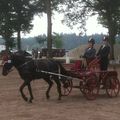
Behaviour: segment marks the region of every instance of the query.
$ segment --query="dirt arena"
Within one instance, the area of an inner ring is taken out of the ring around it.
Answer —
[[[55,83],[50,93],[51,97],[50,100],[46,100],[45,93],[45,92],[47,88],[47,83],[46,83],[42,80],[37,80],[32,82],[32,87],[34,98],[33,102],[32,104],[24,102],[20,94],[19,89],[19,88],[22,83],[22,81],[18,74],[16,70],[12,71],[9,75],[5,77],[1,75],[1,67],[0,70],[0,120],[120,120],[120,95],[116,98],[111,99],[101,90],[100,94],[97,99],[93,101],[89,101],[85,99],[79,90],[80,89],[73,89],[72,93],[68,96],[67,97],[63,97],[61,101],[58,101],[57,98],[56,86]],[[27,87],[25,90],[26,95],[28,95],[27,91]]]

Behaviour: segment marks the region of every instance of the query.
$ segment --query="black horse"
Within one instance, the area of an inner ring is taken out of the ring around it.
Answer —
[[[17,52],[13,54],[10,55],[10,59],[4,64],[2,72],[2,73],[5,77],[10,71],[13,66],[18,70],[19,74],[24,81],[22,85],[20,86],[20,90],[22,97],[25,101],[32,102],[33,98],[32,90],[31,88],[31,84],[30,84],[32,80],[43,78],[49,85],[49,86],[46,92],[46,98],[49,99],[49,92],[53,84],[53,79],[56,82],[57,86],[57,90],[59,94],[59,95],[58,99],[60,100],[62,95],[61,92],[61,77],[57,75],[52,74],[48,74],[47,72],[60,74],[64,75],[66,74],[66,70],[64,68],[61,64],[60,62],[53,60],[43,59],[45,60],[34,60],[31,58],[27,56],[30,55],[25,53],[27,52],[23,52]],[[23,90],[25,86],[28,86],[29,93],[30,95],[30,99],[27,98],[24,93]],[[64,83],[64,79],[66,78],[62,78],[62,82]]]

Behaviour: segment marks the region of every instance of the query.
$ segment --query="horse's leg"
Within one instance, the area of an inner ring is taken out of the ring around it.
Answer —
[[[29,102],[32,103],[33,97],[34,99],[32,92],[31,85],[32,84],[28,83],[28,88],[30,96]]]
[[[57,86],[57,90],[59,94],[58,100],[61,100],[61,95],[62,97],[61,90],[61,84],[59,78],[57,77],[58,78],[54,78],[55,83],[56,81]]]
[[[27,84],[24,82],[20,87],[20,92],[22,96],[22,98],[26,101],[28,101],[27,97],[24,95],[23,90],[24,88]]]
[[[50,98],[49,93],[51,88],[53,84],[53,83],[50,79],[49,77],[48,79],[44,79],[49,85],[49,86],[46,92],[46,98],[49,99]]]

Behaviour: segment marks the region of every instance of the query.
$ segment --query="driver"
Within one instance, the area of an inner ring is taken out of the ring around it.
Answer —
[[[95,55],[96,55],[96,50],[95,51],[94,44],[95,44],[95,40],[93,38],[91,38],[88,40],[88,45],[87,48],[85,49],[85,52],[84,55],[82,57],[84,58],[84,60],[83,59],[84,63],[83,64],[86,66],[87,65],[95,58]],[[85,63],[85,62],[87,62]]]

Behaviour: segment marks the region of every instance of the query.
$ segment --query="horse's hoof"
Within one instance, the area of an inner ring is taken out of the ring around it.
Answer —
[[[28,99],[27,96],[26,98],[25,96],[24,99],[27,103]]]
[[[46,95],[46,98],[47,100],[51,98],[50,97],[47,93]]]
[[[32,100],[30,100],[27,102],[32,103]]]
[[[46,96],[46,99],[49,100],[50,98],[50,96]]]
[[[61,100],[60,96],[58,99],[59,100]]]

